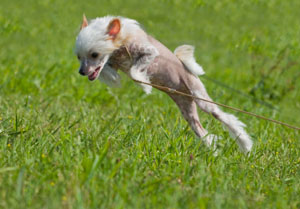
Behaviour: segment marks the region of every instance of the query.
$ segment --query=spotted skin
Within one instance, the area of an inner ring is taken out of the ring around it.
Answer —
[[[175,55],[171,51],[158,41],[150,36],[147,36],[147,39],[141,39],[136,38],[128,42],[113,53],[108,63],[111,67],[121,70],[134,79],[154,84],[168,87],[176,90],[185,93],[206,99],[211,101],[211,99],[207,93],[205,87],[198,77],[191,73]],[[184,118],[189,124],[197,136],[202,139],[207,146],[215,146],[218,137],[207,132],[200,122],[197,110],[197,106],[205,112],[210,114],[225,125],[233,135],[241,149],[246,153],[250,151],[252,146],[252,142],[250,138],[243,128],[245,125],[232,115],[225,113],[214,104],[209,103],[199,100],[195,100],[191,98],[166,92],[178,106]],[[151,87],[145,85],[141,85],[147,94],[151,92]]]
[[[149,36],[149,45],[143,44],[133,43],[128,46],[123,46],[121,47],[113,53],[108,63],[112,67],[116,69],[120,69],[134,79],[134,71],[145,72],[145,76],[149,78],[150,82],[154,84],[165,86],[176,89],[176,90],[190,94],[192,93],[191,88],[194,86],[190,83],[200,81],[200,80],[186,70],[184,66],[174,54],[153,38]],[[199,119],[196,102],[193,99],[175,94],[171,94],[166,92],[178,106],[185,120],[188,122],[192,129],[199,138],[205,139],[208,133],[206,129],[204,129]],[[207,145],[210,143],[205,141]]]

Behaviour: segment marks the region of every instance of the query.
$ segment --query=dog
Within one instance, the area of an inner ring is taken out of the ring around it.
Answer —
[[[80,66],[79,73],[92,81],[97,79],[111,86],[115,86],[120,84],[120,77],[117,70],[121,70],[131,78],[135,80],[171,88],[190,95],[212,101],[198,76],[204,74],[202,67],[195,61],[194,54],[194,47],[189,45],[184,45],[177,47],[173,53],[161,43],[145,32],[137,21],[128,18],[116,16],[106,16],[88,21],[84,15],[79,33],[76,40],[75,52],[80,62]],[[223,112],[217,105],[188,97],[165,91],[178,106],[183,116],[197,136],[202,139],[207,146],[213,146],[214,148],[219,137],[209,133],[200,123],[197,111],[197,106],[203,111],[211,115],[221,122],[224,126],[228,128],[230,134],[237,142],[241,150],[248,154],[252,147],[252,141],[250,137],[244,129],[245,124],[238,120],[234,115]],[[152,86],[143,84],[139,84],[147,94],[151,93]]]

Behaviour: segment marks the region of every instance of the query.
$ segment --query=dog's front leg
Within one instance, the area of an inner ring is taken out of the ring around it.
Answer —
[[[130,47],[130,51],[133,59],[133,64],[131,68],[130,69],[130,74],[131,78],[148,83],[150,83],[150,80],[147,71],[147,69],[149,66],[159,54],[158,50],[152,45],[150,44],[134,44]],[[148,85],[140,84],[145,92],[148,94],[151,93],[152,87]]]
[[[102,70],[100,74],[99,79],[100,81],[112,87],[116,87],[120,86],[120,79],[121,79],[119,74],[118,74],[117,70],[112,67],[108,64],[105,64],[105,65]]]

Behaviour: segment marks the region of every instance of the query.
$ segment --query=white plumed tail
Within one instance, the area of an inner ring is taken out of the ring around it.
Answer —
[[[194,46],[188,45],[183,45],[178,47],[177,47],[174,52],[174,53],[177,57],[185,66],[190,72],[196,76],[205,74],[205,73],[202,68],[196,61],[194,57]]]

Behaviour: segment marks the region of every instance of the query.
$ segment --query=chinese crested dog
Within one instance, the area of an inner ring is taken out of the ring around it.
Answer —
[[[130,78],[144,82],[163,86],[171,88],[181,92],[212,101],[198,76],[204,74],[202,67],[196,63],[194,56],[194,46],[184,45],[177,47],[173,53],[161,43],[149,35],[142,29],[137,21],[122,17],[108,16],[94,19],[88,22],[84,15],[80,31],[76,40],[76,54],[81,64],[79,71],[82,76],[87,76],[90,81],[97,79],[111,86],[120,84],[120,77],[117,71],[120,70],[127,74]],[[197,136],[202,139],[207,146],[215,145],[215,141],[219,138],[215,135],[209,133],[200,123],[197,111],[197,106],[206,113],[210,114],[225,125],[228,129],[231,135],[237,142],[242,151],[249,152],[252,146],[252,140],[244,129],[245,125],[234,116],[224,112],[214,104],[173,93],[165,91],[178,106],[183,116]],[[139,84],[147,94],[151,92],[152,87],[144,84]]]

